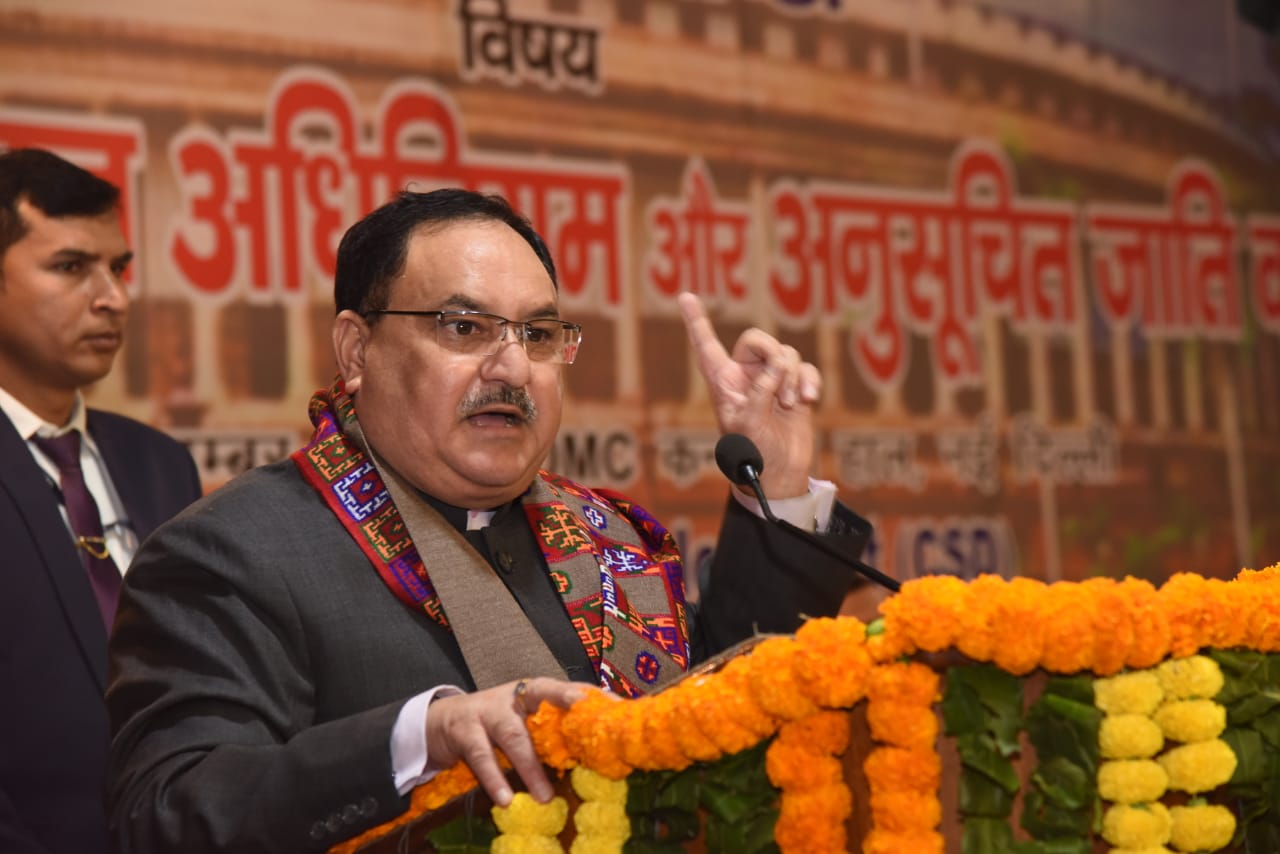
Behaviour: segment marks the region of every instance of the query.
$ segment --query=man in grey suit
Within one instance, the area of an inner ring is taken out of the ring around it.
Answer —
[[[524,727],[524,715],[544,700],[565,707],[589,689],[635,697],[668,684],[692,663],[754,631],[794,631],[803,617],[835,613],[854,582],[852,570],[806,543],[791,541],[764,522],[746,497],[732,497],[698,614],[685,600],[679,554],[664,527],[623,495],[580,485],[541,469],[560,423],[564,375],[582,343],[581,327],[560,317],[554,264],[541,237],[500,198],[449,189],[400,195],[350,228],[338,249],[333,340],[340,376],[312,401],[313,439],[289,460],[248,472],[161,528],[141,550],[128,577],[111,650],[109,808],[113,839],[121,852],[320,851],[404,812],[411,788],[462,759],[495,803],[510,802],[511,784],[494,757],[500,748],[532,795],[544,801],[552,791]],[[817,369],[761,330],[747,330],[727,353],[697,299],[686,294],[680,307],[722,431],[746,433],[766,460],[763,481],[777,512],[857,555],[870,532],[866,522],[834,502],[834,485],[809,480],[814,442],[812,408],[821,390]]]
[[[0,696],[0,850],[8,854],[106,854],[107,836],[102,794],[108,735],[103,693],[106,679],[107,637],[123,572],[140,538],[201,494],[192,456],[173,439],[128,418],[87,408],[80,390],[106,376],[122,343],[128,301],[122,276],[132,256],[120,228],[117,187],[47,151],[21,148],[0,155]]]

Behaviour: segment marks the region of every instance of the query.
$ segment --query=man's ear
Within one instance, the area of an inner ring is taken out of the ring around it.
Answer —
[[[357,392],[365,369],[366,348],[371,330],[365,319],[352,310],[342,310],[335,319],[332,330],[333,346],[339,372],[343,379],[347,393],[353,395]]]

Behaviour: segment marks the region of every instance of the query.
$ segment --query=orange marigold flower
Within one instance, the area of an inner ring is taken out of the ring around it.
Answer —
[[[911,750],[895,747],[877,747],[871,751],[863,765],[864,774],[872,791],[937,791],[941,781],[941,757],[935,750]]]
[[[1114,578],[1100,576],[1084,580],[1080,585],[1084,593],[1091,601],[1093,648],[1092,652],[1093,672],[1098,675],[1107,676],[1117,673],[1123,668],[1135,639],[1133,615],[1129,612],[1130,600]]]
[[[843,766],[836,757],[828,755],[818,755],[802,746],[773,740],[766,753],[766,772],[773,785],[788,792],[808,790],[843,782]]]
[[[803,691],[794,669],[794,662],[799,646],[793,638],[780,636],[759,643],[745,659],[750,665],[749,676],[752,693],[759,704],[766,712],[783,720],[796,720],[807,716],[817,711],[818,707]]]
[[[996,591],[1003,589],[1007,583],[1001,576],[984,574],[973,580],[969,585],[970,592],[969,607],[966,613],[962,615],[963,624],[955,645],[962,653],[975,661],[989,662],[993,657],[997,642],[996,629],[999,619],[999,598]]]
[[[786,723],[779,729],[778,740],[807,747],[810,752],[837,755],[842,754],[848,746],[850,731],[848,714],[842,711],[822,711],[801,720]]]
[[[1160,589],[1158,596],[1170,625],[1170,653],[1176,657],[1186,657],[1211,643],[1214,625],[1219,621],[1232,618],[1216,595],[1217,590],[1206,577],[1193,573],[1184,572],[1173,575]]]
[[[906,833],[894,833],[873,828],[868,834],[863,843],[862,854],[902,854],[907,851],[913,854],[944,854],[944,838],[940,833],[933,831]]]
[[[886,634],[900,634],[909,639],[908,648],[936,652],[954,645],[961,632],[964,616],[968,609],[972,594],[967,584],[954,576],[938,575],[907,581],[896,594],[882,602],[879,609],[884,618]]]
[[[688,767],[694,761],[683,752],[676,731],[690,728],[679,718],[676,694],[672,691],[662,691],[649,697],[644,701],[647,708],[642,724],[645,741],[652,755],[652,767],[656,769],[678,771]]]
[[[536,713],[526,718],[526,724],[536,751],[541,761],[547,766],[563,770],[574,767],[577,763],[570,754],[561,729],[566,710],[543,701]]]
[[[657,763],[656,752],[652,750],[644,724],[649,715],[650,699],[646,698],[619,703],[620,708],[613,729],[619,738],[618,751],[623,761],[631,767],[646,770],[659,770],[663,767]]]
[[[720,673],[694,680],[681,705],[690,713],[693,725],[724,754],[736,753],[753,746],[761,740],[760,736],[743,726],[736,713],[735,691],[719,678]]]
[[[1040,621],[1046,586],[1043,582],[1020,576],[1012,579],[998,592],[999,614],[996,629],[996,643],[992,660],[1002,669],[1014,675],[1024,675],[1039,666],[1044,646],[1043,626]]]
[[[781,801],[779,815],[774,832],[775,840],[781,849],[788,852],[845,852],[847,840],[844,823],[852,811],[852,796],[846,785],[837,784],[797,793],[784,792]]]
[[[874,665],[866,648],[865,625],[853,617],[811,619],[805,623],[795,635],[799,647],[794,662],[795,675],[805,694],[818,705],[827,708],[845,708],[853,706],[864,696],[866,675]]]
[[[875,828],[896,833],[903,833],[915,831],[928,831],[936,828],[941,823],[941,804],[935,792],[913,791],[884,791],[872,790],[870,797],[870,807]]]
[[[1169,624],[1155,588],[1147,581],[1127,576],[1119,585],[1119,590],[1128,601],[1128,609],[1134,629],[1133,641],[1125,661],[1127,667],[1137,670],[1143,670],[1155,666],[1168,655],[1171,639]]]
[[[717,675],[724,688],[729,704],[727,710],[734,718],[734,720],[756,736],[758,740],[771,734],[776,731],[779,721],[762,707],[755,697],[755,693],[752,689],[750,656],[733,658]]]
[[[927,665],[917,662],[882,664],[872,670],[867,679],[867,696],[870,703],[882,703],[923,706],[930,706],[939,699],[940,675]]]
[[[1246,643],[1250,648],[1263,652],[1280,652],[1280,563],[1259,571],[1241,570],[1234,585],[1238,595],[1245,597],[1250,604]]]
[[[612,707],[635,701],[615,699],[601,692],[593,692],[576,702],[563,717],[562,730],[568,750],[579,763],[612,779],[620,779],[628,775],[632,769],[622,759],[620,751],[621,740],[619,726],[623,720],[621,710]]]
[[[933,749],[937,740],[939,729],[938,718],[932,706],[920,706],[896,702],[872,702],[867,705],[867,718],[872,738],[876,741],[904,748]]]
[[[698,685],[710,677],[698,677],[692,680],[683,682],[665,692],[672,695],[675,709],[674,718],[681,723],[671,730],[674,734],[677,745],[686,758],[692,761],[713,761],[723,754],[715,741],[705,734],[699,726],[691,725],[693,716],[693,705],[699,702]]]
[[[1094,641],[1093,604],[1086,589],[1073,582],[1058,582],[1047,587],[1044,595],[1041,618],[1044,628],[1044,646],[1041,664],[1047,670],[1059,673],[1073,673],[1092,668],[1095,646]]]

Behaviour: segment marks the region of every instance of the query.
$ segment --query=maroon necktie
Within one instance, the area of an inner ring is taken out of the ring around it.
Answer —
[[[62,496],[76,540],[76,546],[83,554],[86,561],[89,578],[104,624],[109,632],[113,623],[121,582],[120,572],[109,556],[103,536],[103,529],[96,504],[85,483],[80,463],[80,433],[74,430],[54,438],[34,437],[32,441],[54,462],[59,470]]]

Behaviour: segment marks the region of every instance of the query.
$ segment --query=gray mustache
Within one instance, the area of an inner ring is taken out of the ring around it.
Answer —
[[[536,404],[528,393],[523,389],[504,385],[496,388],[482,389],[465,397],[458,405],[460,417],[467,418],[494,404],[514,406],[519,409],[525,421],[529,423],[535,422],[538,416]]]

